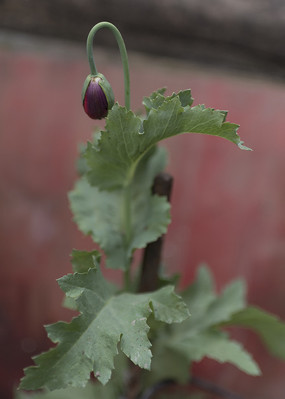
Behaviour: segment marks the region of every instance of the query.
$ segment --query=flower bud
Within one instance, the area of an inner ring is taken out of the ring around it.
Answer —
[[[110,108],[114,105],[114,95],[111,87],[109,83],[106,79],[102,74],[98,73],[97,75],[88,75],[84,83],[82,91],[82,100],[84,109],[88,116],[93,119],[101,119],[106,117]]]

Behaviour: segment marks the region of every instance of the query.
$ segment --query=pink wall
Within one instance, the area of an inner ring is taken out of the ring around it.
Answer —
[[[229,142],[218,138],[194,135],[184,135],[163,143],[170,151],[169,171],[174,175],[172,223],[167,237],[164,258],[170,270],[181,271],[184,285],[190,282],[199,263],[204,260],[212,267],[219,288],[237,276],[244,277],[248,282],[250,302],[277,314],[285,319],[285,178],[285,142],[283,124],[285,94],[284,85],[242,77],[228,76],[222,72],[200,70],[189,65],[140,57],[131,54],[132,109],[139,109],[143,97],[159,87],[168,86],[168,93],[191,87],[196,104],[204,102],[207,106],[229,110],[229,121],[241,124],[240,135],[255,152],[242,152]],[[11,388],[21,376],[23,367],[31,364],[30,357],[49,346],[42,325],[70,317],[69,313],[60,307],[62,296],[55,279],[70,271],[69,256],[72,248],[91,249],[90,239],[84,239],[71,220],[66,194],[72,187],[76,177],[74,166],[78,143],[87,140],[95,123],[83,114],[80,98],[82,83],[89,72],[84,52],[70,48],[53,51],[48,47],[43,50],[14,51],[3,46],[0,52],[0,244],[1,248],[0,311],[0,396],[4,399],[10,398]],[[280,399],[284,397],[284,364],[268,356],[258,340],[251,334],[240,332],[239,336],[261,364],[264,375],[260,378],[246,377],[232,366],[220,367],[214,362],[206,361],[197,367],[199,373],[224,386],[236,390],[248,397]],[[116,55],[99,52],[96,58],[99,68],[109,79],[119,102],[123,103],[123,85],[121,68]]]

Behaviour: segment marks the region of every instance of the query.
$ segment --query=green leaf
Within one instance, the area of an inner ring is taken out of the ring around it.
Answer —
[[[20,391],[16,392],[15,399],[80,399],[110,399],[117,399],[116,397],[108,396],[96,396],[97,386],[94,384],[90,383],[84,388],[69,388],[58,390],[52,392],[46,391],[32,394],[28,394]]]
[[[237,280],[225,287],[220,296],[216,295],[214,288],[213,279],[209,270],[206,266],[202,266],[198,269],[196,281],[182,294],[183,298],[191,311],[192,318],[187,321],[191,334],[198,332],[222,322],[230,319],[232,314],[244,308],[245,306],[245,286],[243,281]]]
[[[75,272],[82,273],[87,273],[90,268],[98,268],[100,264],[101,256],[99,252],[95,250],[91,252],[75,250],[73,250],[71,256],[72,256],[71,261],[73,267],[73,271]]]
[[[164,380],[170,379],[182,384],[186,383],[189,378],[189,372],[190,360],[186,353],[182,353],[175,347],[169,345],[173,336],[175,336],[172,326],[170,331],[167,329],[162,330],[153,344],[153,357],[151,367],[151,371],[143,371],[143,375],[142,379],[145,388],[151,386]]]
[[[206,266],[202,266],[198,270],[197,276],[195,282],[181,295],[191,311],[191,317],[180,324],[171,326],[163,331],[154,343],[154,357],[152,365],[152,373],[146,378],[147,384],[155,382],[165,378],[172,378],[182,383],[187,381],[189,367],[193,361],[199,361],[204,357],[208,357],[216,360],[220,362],[230,362],[242,370],[252,375],[258,375],[260,371],[250,354],[239,344],[229,338],[227,334],[219,330],[220,323],[227,322],[231,319],[233,314],[245,308],[245,290],[244,283],[238,280],[226,286],[220,295],[216,294],[214,287],[213,279],[209,270]],[[171,367],[172,363],[176,367]]]
[[[116,269],[125,269],[129,263],[135,249],[145,247],[147,243],[154,241],[167,231],[167,227],[170,222],[170,206],[165,197],[160,197],[151,195],[151,186],[155,175],[161,171],[165,164],[165,152],[161,147],[146,155],[142,160],[136,172],[136,177],[131,186],[131,236],[129,242],[126,242],[126,236],[123,217],[124,199],[124,194],[123,190],[101,191],[96,187],[90,185],[84,176],[76,184],[74,189],[69,195],[71,207],[76,222],[80,230],[85,234],[90,234],[95,242],[104,250],[107,257],[105,266]]]
[[[70,386],[81,387],[85,386],[92,371],[101,383],[106,384],[110,378],[114,363],[114,358],[118,353],[117,345],[136,364],[142,368],[149,369],[152,355],[150,349],[151,344],[148,338],[149,327],[146,320],[152,314],[158,320],[167,323],[180,322],[189,316],[186,304],[174,292],[173,287],[167,286],[153,293],[139,294],[122,293],[114,296],[114,287],[105,281],[98,269],[90,268],[88,273],[77,273],[63,277],[59,280],[59,284],[68,297],[76,298],[77,306],[81,314],[69,323],[59,322],[46,327],[49,338],[58,345],[47,352],[35,357],[34,360],[36,365],[25,369],[25,376],[21,382],[20,388],[31,390],[42,388],[53,390]]]
[[[96,250],[91,252],[75,250],[73,250],[71,256],[71,261],[74,272],[83,273],[87,273],[90,268],[94,268],[96,269],[100,266],[101,254]],[[77,310],[76,300],[75,302],[76,297],[73,298],[65,296],[64,300],[62,305],[66,308],[74,310]],[[81,293],[79,290],[78,297]]]
[[[138,139],[141,126],[141,119],[135,115],[132,111],[128,111],[116,103],[109,112],[106,122],[106,130],[102,132],[100,142],[95,146],[89,142],[86,151],[86,159],[90,170],[87,174],[89,180],[92,185],[97,186],[102,190],[118,188],[122,187],[128,183],[133,176],[137,162],[139,161],[139,155],[143,156],[144,152],[138,153],[137,139]]]
[[[165,102],[165,99],[164,94],[166,90],[164,87],[163,89],[156,90],[158,91],[152,93],[150,97],[145,97],[143,101],[143,104],[145,107],[148,114],[152,108],[157,109]],[[172,99],[170,98],[178,97],[182,106],[184,107],[192,105],[193,101],[193,99],[191,95],[191,90],[187,90],[181,91],[177,94],[173,93],[169,98]]]
[[[183,340],[179,340],[174,341],[168,345],[169,348],[173,347],[185,357],[186,356],[192,361],[200,361],[202,358],[207,357],[211,358],[221,363],[228,362],[236,366],[243,371],[251,375],[260,375],[260,369],[251,356],[239,343],[232,340],[229,340],[226,334],[216,330],[207,330],[199,333],[194,336],[190,337],[185,336]]]
[[[238,125],[227,122],[224,122],[225,118],[224,112],[215,110],[199,105],[191,108],[189,107],[182,107],[180,100],[176,97],[167,100],[157,109],[152,109],[149,114],[147,119],[143,122],[144,128],[144,133],[140,147],[141,150],[163,139],[183,133],[200,133],[222,137],[240,146],[241,144],[239,136],[237,134]]]
[[[285,323],[281,321],[278,317],[255,307],[249,307],[232,315],[230,319],[226,322],[221,325],[226,326],[238,326],[248,328],[256,332],[260,336],[262,340],[269,350],[273,355],[282,359],[285,359]]]
[[[144,104],[148,113],[143,121],[133,113],[115,103],[106,120],[106,130],[101,133],[100,140],[93,144],[89,143],[86,152],[87,163],[90,169],[87,175],[90,183],[102,190],[108,190],[129,185],[134,176],[137,165],[150,148],[161,140],[183,133],[202,133],[222,137],[236,144],[242,149],[248,149],[242,143],[237,133],[238,125],[225,122],[226,112],[212,109],[199,105],[191,108],[192,99],[190,91],[184,91],[165,98],[161,90],[144,99]]]
[[[205,312],[210,303],[216,298],[215,289],[213,278],[208,267],[206,265],[202,265],[198,268],[195,281],[182,293],[184,299],[187,304],[191,308],[192,316],[194,314],[198,315]]]
[[[152,108],[158,109],[157,108],[161,105],[162,105],[165,100],[164,94],[166,90],[166,88],[162,88],[157,91],[152,93],[150,97],[144,97],[143,102],[143,106],[144,104],[147,114],[148,114]]]
[[[123,386],[124,382],[124,376],[119,372],[127,369],[120,369],[121,364],[116,364],[116,372],[113,373],[118,375],[120,379],[111,377],[113,378],[105,385],[98,383],[93,383],[89,382],[84,388],[78,388],[74,387],[57,390],[52,391],[52,392],[44,390],[41,392],[36,393],[28,394],[22,391],[17,391],[15,394],[14,399],[117,399],[124,392],[125,386]]]

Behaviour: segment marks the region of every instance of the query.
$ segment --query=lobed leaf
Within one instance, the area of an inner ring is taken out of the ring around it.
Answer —
[[[69,195],[70,203],[74,218],[80,230],[85,234],[91,235],[94,241],[99,244],[104,251],[107,257],[106,262],[107,267],[118,269],[125,269],[129,263],[135,249],[145,247],[147,243],[154,241],[159,237],[166,232],[168,224],[170,223],[170,206],[165,197],[160,197],[151,195],[151,186],[155,175],[161,171],[165,164],[165,151],[161,149],[155,149],[142,160],[136,172],[136,177],[131,186],[131,236],[129,242],[126,242],[123,219],[124,194],[123,190],[101,191],[96,187],[90,185],[84,176],[76,184],[74,189]]]
[[[167,323],[180,322],[189,316],[187,308],[183,301],[174,292],[174,288],[170,286],[165,287],[153,293],[139,294],[133,294],[125,293],[114,295],[115,288],[104,279],[99,271],[91,267],[87,273],[77,273],[63,277],[59,280],[59,284],[68,297],[76,298],[77,306],[81,314],[69,323],[59,322],[46,327],[49,338],[58,345],[47,352],[34,358],[35,366],[25,369],[25,376],[21,382],[20,389],[34,389],[45,388],[52,390],[73,386],[78,387],[85,387],[92,371],[101,383],[106,384],[110,378],[114,364],[114,358],[118,353],[118,345],[125,354],[136,364],[142,368],[149,369],[152,355],[150,349],[151,344],[148,338],[149,327],[146,320],[152,313],[156,320]]]
[[[40,392],[31,394],[25,393],[21,391],[16,392],[15,399],[79,399],[77,398],[84,399],[92,399],[96,398],[97,389],[95,384],[90,383],[84,388],[74,388],[76,387],[63,389],[52,391],[54,392],[44,391]],[[118,399],[114,396],[107,396],[101,395],[103,396],[97,396],[101,399]]]
[[[245,283],[241,280],[237,280],[226,286],[219,296],[215,293],[215,290],[212,276],[209,269],[205,266],[201,266],[198,270],[195,282],[186,289],[182,294],[183,298],[188,306],[191,310],[192,317],[188,324],[189,330],[196,333],[197,332],[225,321],[229,320],[234,313],[244,308],[246,304],[245,301]]]
[[[261,338],[264,343],[268,349],[273,355],[282,359],[285,359],[285,323],[281,321],[278,317],[263,310],[252,306],[250,306],[232,315],[230,319],[226,322],[221,324],[224,326],[238,326],[242,327],[249,328],[257,333]]]
[[[152,146],[169,137],[184,133],[200,133],[222,137],[236,144],[242,149],[250,149],[244,146],[237,133],[238,125],[224,121],[227,112],[206,108],[202,104],[191,108],[192,100],[190,89],[168,97],[164,97],[164,90],[159,90],[143,100],[147,113],[146,119],[142,120],[133,113],[116,104],[109,113],[106,122],[106,129],[95,144],[89,143],[85,154],[89,170],[87,174],[90,183],[102,190],[110,190],[128,185],[134,176],[137,165],[145,154],[150,150]]]
[[[153,383],[166,378],[172,378],[182,383],[186,382],[188,378],[188,371],[190,366],[193,361],[199,361],[204,357],[208,357],[216,360],[220,362],[229,362],[233,364],[243,371],[253,375],[259,375],[260,371],[258,366],[247,351],[238,343],[232,340],[223,332],[218,328],[226,323],[230,323],[232,319],[237,312],[243,312],[245,307],[245,288],[243,282],[239,280],[235,281],[227,286],[220,295],[216,295],[213,279],[209,270],[206,266],[201,266],[198,270],[196,279],[193,284],[182,293],[182,297],[191,311],[191,317],[180,324],[171,326],[171,329],[165,329],[154,344],[154,358],[152,364],[152,375],[145,377],[148,382]],[[176,365],[175,370],[170,364]]]
[[[143,100],[143,104],[145,107],[147,114],[151,111],[152,107],[153,109],[157,109],[167,100],[164,96],[165,92],[166,92],[166,88],[161,88],[163,89],[158,89],[157,91],[152,93],[150,97],[145,97]],[[182,106],[184,107],[188,106],[192,106],[193,100],[190,89],[187,90],[181,91],[178,94],[174,93],[169,97],[170,99],[176,97],[178,97]]]
[[[221,363],[229,362],[237,367],[241,370],[251,375],[260,375],[261,373],[259,367],[252,358],[252,356],[244,349],[240,343],[229,339],[225,333],[215,330],[205,330],[207,331],[202,331],[194,336],[184,337],[184,340],[177,340],[167,344],[169,348],[173,347],[173,348],[191,361],[200,361],[205,357],[211,358]]]
[[[101,256],[99,252],[95,250],[91,252],[77,250],[73,249],[71,256],[71,262],[73,267],[73,271],[75,272],[82,273],[86,273],[91,268],[98,268],[100,264]]]

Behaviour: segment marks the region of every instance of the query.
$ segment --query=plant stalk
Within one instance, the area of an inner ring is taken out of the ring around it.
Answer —
[[[94,36],[97,31],[102,28],[107,28],[111,30],[115,37],[117,41],[119,47],[124,74],[125,98],[125,106],[129,111],[130,107],[130,80],[128,58],[127,53],[124,41],[122,36],[117,28],[112,24],[108,22],[100,22],[93,27],[90,31],[88,36],[86,45],[87,55],[91,73],[91,75],[97,75],[97,71],[93,55],[93,42]]]
[[[123,218],[124,222],[125,238],[126,245],[129,245],[132,234],[132,230],[131,211],[131,187],[132,186],[128,185],[124,187],[123,192],[123,212],[124,216]]]
[[[131,187],[132,186],[128,185],[124,187],[123,192],[123,205],[122,203],[123,210],[122,208],[123,219],[122,221],[124,233],[124,244],[127,250],[129,248],[132,235],[132,219],[131,214],[132,210],[131,205]],[[125,265],[126,268],[124,272],[124,287],[125,291],[130,291],[131,287],[131,285],[130,270],[132,261],[130,257],[128,264]]]
[[[147,292],[156,290],[158,288],[159,278],[159,270],[161,257],[161,253],[163,245],[163,235],[154,242],[148,244],[145,249],[142,264],[142,268],[138,290],[140,292]],[[138,397],[141,389],[140,379],[141,373],[141,369],[131,362],[130,362],[126,396],[127,399],[134,399]],[[152,189],[152,193],[158,195],[167,197],[169,202],[170,199],[173,181],[173,177],[166,173],[160,173],[155,177]]]
[[[162,235],[154,242],[148,244],[144,251],[141,274],[140,282],[138,292],[147,292],[156,290],[158,288],[159,274],[159,269],[161,261],[161,255],[163,244],[164,237]],[[166,173],[161,173],[156,176],[152,189],[153,194],[161,196],[166,196],[168,201],[170,201],[171,194],[173,182],[173,177]]]

